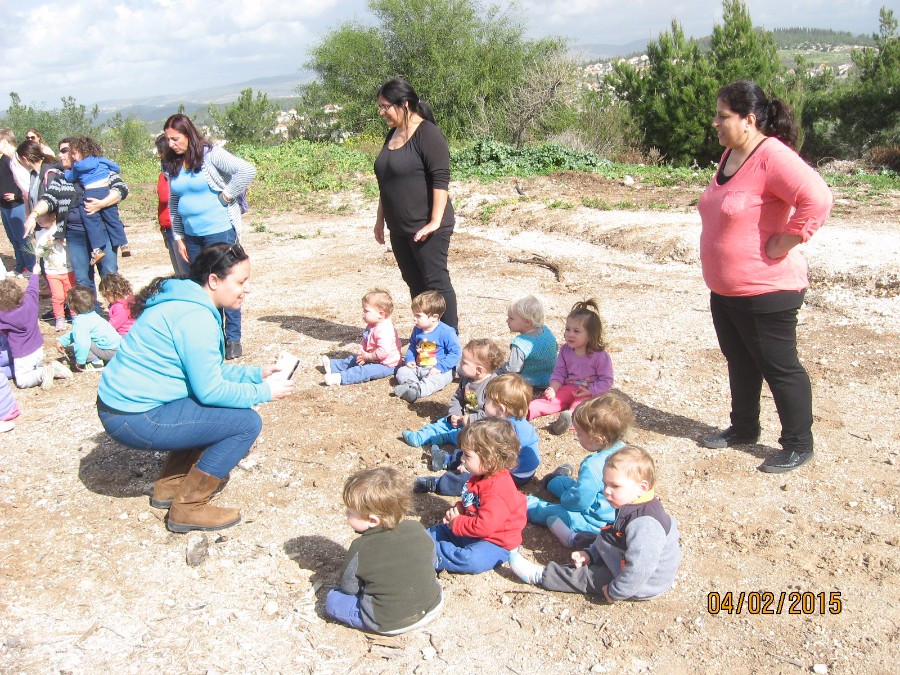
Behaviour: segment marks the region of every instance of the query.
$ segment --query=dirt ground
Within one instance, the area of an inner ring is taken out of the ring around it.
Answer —
[[[617,389],[633,404],[638,422],[628,438],[653,453],[661,473],[657,491],[682,528],[683,561],[675,588],[652,602],[606,605],[589,598],[545,592],[522,584],[505,568],[473,577],[441,574],[447,602],[441,618],[419,632],[397,638],[374,638],[323,619],[322,605],[353,535],[345,520],[339,494],[346,475],[362,467],[392,463],[410,479],[427,472],[419,452],[404,445],[398,434],[445,413],[452,388],[410,406],[390,396],[387,380],[346,387],[323,387],[318,356],[341,354],[361,333],[359,298],[373,285],[390,288],[398,307],[394,317],[404,336],[412,326],[407,292],[390,254],[371,238],[375,203],[351,192],[334,196],[328,213],[249,214],[244,240],[253,264],[253,290],[244,307],[244,364],[260,364],[287,348],[303,359],[295,396],[261,407],[263,434],[217,501],[243,509],[243,523],[210,538],[209,558],[194,568],[185,563],[187,536],[171,534],[147,498],[162,457],[123,448],[106,437],[95,413],[96,372],[58,383],[51,391],[15,391],[24,413],[0,444],[0,671],[11,673],[184,673],[509,672],[516,673],[895,672],[900,655],[900,530],[898,520],[900,282],[899,194],[839,197],[834,217],[806,247],[814,282],[799,327],[800,350],[814,385],[816,461],[784,476],[760,473],[757,466],[777,449],[778,424],[768,391],[763,394],[763,437],[758,445],[722,450],[701,449],[695,439],[728,421],[726,368],[716,343],[697,259],[699,190],[622,185],[591,176],[563,174],[520,182],[523,199],[510,183],[453,183],[452,195],[460,216],[450,261],[459,298],[462,340],[486,336],[508,346],[504,311],[509,300],[531,291],[545,297],[549,326],[559,335],[572,302],[591,296],[599,299],[611,339]],[[150,213],[129,219],[135,257],[122,261],[122,271],[136,287],[171,271]],[[545,427],[553,418],[538,421],[543,475],[563,461],[578,464],[583,454],[573,434],[551,437]],[[542,562],[568,557],[547,530],[529,525],[524,534],[527,556]],[[412,515],[428,526],[438,520],[449,500],[417,494]],[[741,611],[710,613],[708,599],[745,593]],[[786,598],[780,613],[756,614],[763,591]],[[607,211],[579,206],[582,197],[635,205]],[[820,611],[838,593],[840,612]],[[555,269],[524,262],[542,255]],[[542,493],[535,480],[524,491]]]

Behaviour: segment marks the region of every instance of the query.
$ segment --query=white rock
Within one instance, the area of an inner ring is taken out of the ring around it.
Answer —
[[[422,649],[423,660],[430,661],[434,659],[437,654],[436,649],[430,646],[427,646]]]
[[[129,516],[128,515],[128,514],[123,512],[119,515],[119,519],[122,520],[127,520]]]
[[[626,175],[623,180],[623,184],[627,186],[629,186],[634,185],[635,181],[633,177],[629,175]]]
[[[277,602],[273,600],[269,600],[269,601],[265,603],[263,610],[266,615],[271,616],[275,615],[278,611],[279,607]]]
[[[252,470],[258,463],[256,459],[252,457],[246,457],[240,461],[238,465],[242,470],[248,471]]]
[[[141,522],[145,522],[150,519],[150,514],[146,512],[141,512],[137,517],[138,521]]]
[[[828,668],[826,664],[816,664],[812,667],[812,671],[818,675],[826,675],[828,672]]]

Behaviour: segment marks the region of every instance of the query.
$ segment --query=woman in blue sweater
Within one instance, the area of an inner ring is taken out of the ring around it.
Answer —
[[[168,150],[163,158],[163,165],[169,179],[170,198],[169,203],[173,234],[181,257],[188,262],[193,261],[203,248],[215,243],[232,244],[239,240],[241,224],[241,198],[254,178],[257,171],[253,165],[204,139],[188,116],[178,114],[168,117],[163,129],[168,142]],[[241,310],[225,308],[224,313],[225,359],[241,358]]]
[[[108,434],[119,443],[137,449],[169,452],[154,488],[151,505],[169,509],[168,529],[174,532],[223,529],[240,521],[240,510],[210,506],[208,502],[222,481],[249,451],[262,429],[261,417],[251,406],[285,397],[294,391],[293,383],[277,374],[273,363],[261,368],[225,365],[221,309],[239,309],[249,285],[250,261],[239,245],[216,244],[201,251],[192,262],[190,279],[157,278],[137,295],[131,311],[138,318],[115,357],[104,370],[99,385],[97,406],[100,419]]]

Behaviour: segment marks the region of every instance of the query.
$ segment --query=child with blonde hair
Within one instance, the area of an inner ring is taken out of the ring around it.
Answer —
[[[629,404],[613,392],[590,399],[579,405],[574,414],[576,435],[582,447],[590,453],[580,464],[577,479],[572,477],[572,465],[565,464],[544,478],[546,489],[560,500],[558,505],[532,496],[528,497],[528,522],[548,526],[564,546],[572,548],[577,534],[584,532],[595,534],[615,519],[615,510],[603,496],[603,471],[607,458],[624,445],[623,438],[635,419]]]
[[[405,442],[412,447],[419,447],[429,444],[454,443],[459,430],[467,424],[485,417],[484,405],[486,388],[495,375],[495,371],[503,362],[504,356],[499,346],[490,339],[477,339],[469,341],[463,349],[459,367],[461,375],[460,383],[449,405],[448,415],[433,423],[427,425],[417,432],[405,430],[401,434]]]
[[[14,278],[0,279],[0,332],[6,336],[9,346],[9,353],[12,360],[12,376],[18,388],[27,388],[40,385],[42,389],[48,389],[52,386],[54,378],[72,378],[71,372],[57,361],[44,365],[43,337],[38,324],[40,267],[37,263],[24,291]]]
[[[473,422],[460,432],[459,441],[462,452],[462,466],[471,476],[465,486],[460,499],[446,512],[442,523],[429,527],[428,532],[434,540],[437,554],[435,569],[459,573],[475,574],[493,569],[496,565],[508,561],[510,551],[521,545],[523,530],[527,520],[525,496],[516,488],[508,469],[516,464],[520,446],[515,431],[508,421],[498,418],[487,418]]]
[[[388,291],[381,289],[373,289],[365,294],[362,299],[362,318],[366,325],[356,353],[342,359],[331,359],[323,354],[322,363],[325,373],[325,385],[330,386],[355,384],[392,376],[401,360],[401,342],[397,331],[390,318],[394,308],[392,298]]]
[[[516,466],[509,470],[515,486],[521,487],[532,478],[540,462],[538,434],[527,419],[528,404],[531,399],[532,388],[520,375],[507,373],[491,379],[484,391],[484,410],[486,417],[504,418],[512,425],[520,444]],[[432,471],[448,470],[441,476],[416,477],[413,492],[422,493],[434,492],[438,494],[451,496],[460,495],[471,475],[462,470],[461,451],[446,452],[436,445],[432,445],[430,467]],[[448,435],[448,442],[456,443],[459,432],[458,428]]]
[[[73,315],[72,330],[57,339],[57,350],[64,353],[71,348],[72,362],[78,371],[100,369],[114,357],[121,342],[121,335],[104,319],[94,310],[96,299],[91,289],[77,284],[67,294],[68,303]]]
[[[134,294],[130,282],[122,276],[116,273],[109,273],[100,280],[98,289],[108,303],[109,323],[121,336],[125,337],[136,319],[131,315],[131,308],[134,302]]]
[[[446,303],[442,295],[436,291],[430,290],[417,295],[412,301],[412,310],[414,315],[415,325],[411,335],[404,365],[397,369],[396,377],[398,384],[393,391],[394,395],[410,403],[439,391],[451,383],[461,355],[461,348],[457,333],[453,328],[442,322],[441,318],[446,310]]]
[[[498,370],[498,374],[509,373],[519,373],[531,386],[543,389],[547,387],[556,362],[558,347],[556,339],[544,322],[544,309],[541,300],[533,295],[527,295],[509,304],[507,312],[507,324],[510,331],[519,334],[511,342],[509,360]]]
[[[590,300],[575,303],[566,321],[563,345],[560,350],[549,384],[542,396],[533,400],[529,407],[529,419],[560,412],[558,419],[549,427],[552,434],[560,435],[571,427],[572,413],[579,403],[593,396],[599,396],[609,391],[613,385],[613,370],[604,335],[603,325],[596,300]]]
[[[438,615],[443,605],[442,589],[436,578],[434,566],[435,552],[433,544],[420,522],[404,519],[410,503],[410,495],[395,468],[378,467],[357,472],[346,480],[343,490],[343,502],[347,509],[347,520],[353,530],[362,535],[353,541],[341,569],[339,586],[327,593],[325,611],[328,616],[351,627],[386,635],[396,635],[423,626]]]
[[[513,551],[509,561],[511,569],[524,582],[560,592],[583,593],[604,597],[608,603],[624,600],[645,600],[658,596],[673,586],[681,558],[677,520],[667,514],[655,492],[655,464],[646,450],[633,446],[624,446],[608,457],[604,468],[605,498],[617,510],[613,524],[604,528],[589,548],[571,553],[571,565],[563,566],[553,561],[545,567],[527,560],[517,551]]]

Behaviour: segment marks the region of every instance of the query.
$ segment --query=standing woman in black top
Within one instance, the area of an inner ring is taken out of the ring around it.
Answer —
[[[448,251],[455,220],[448,192],[450,176],[448,143],[435,123],[431,107],[419,98],[410,84],[400,79],[393,79],[382,85],[377,94],[379,113],[391,128],[374,166],[380,192],[380,197],[374,233],[378,243],[385,244],[384,229],[387,224],[394,257],[413,298],[428,289],[438,291],[447,303],[442,321],[457,330],[458,326],[456,295],[448,271]]]

